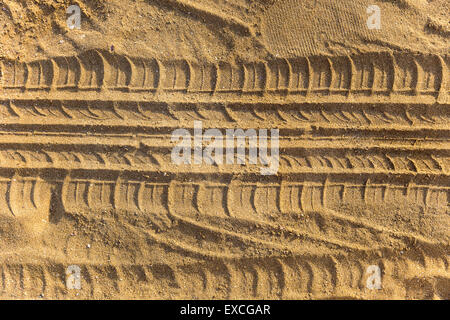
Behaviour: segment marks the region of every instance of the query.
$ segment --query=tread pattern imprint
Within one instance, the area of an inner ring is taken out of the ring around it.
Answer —
[[[163,61],[145,57],[124,56],[92,49],[81,54],[31,62],[0,60],[0,236],[8,227],[17,233],[12,237],[1,237],[0,270],[0,298],[110,298],[119,297],[142,298],[292,299],[317,298],[412,298],[449,299],[449,275],[450,109],[450,56],[378,52],[347,56],[317,56],[236,63],[200,64],[185,60]],[[171,133],[178,128],[192,129],[194,120],[201,120],[204,128],[278,128],[280,132],[280,167],[276,176],[261,176],[256,165],[176,166],[171,162]],[[82,289],[77,293],[65,287],[66,268],[74,263],[82,270]],[[366,268],[377,264],[382,272],[382,290],[366,289]]]

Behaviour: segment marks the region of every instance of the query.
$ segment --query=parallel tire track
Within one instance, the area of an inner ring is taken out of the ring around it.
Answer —
[[[190,298],[192,292],[199,292],[200,298],[311,298],[352,296],[365,298],[365,268],[371,264],[381,264],[388,291],[404,292],[406,297],[422,294],[412,284],[426,282],[432,297],[448,299],[448,292],[442,289],[448,284],[448,245],[430,236],[440,231],[413,233],[402,225],[398,228],[342,213],[348,207],[370,209],[403,206],[443,219],[444,228],[448,220],[450,157],[448,140],[450,115],[448,105],[450,58],[446,56],[411,54],[371,53],[349,56],[317,56],[265,61],[202,63],[184,60],[168,61],[118,55],[99,50],[91,50],[76,56],[29,62],[0,60],[0,216],[33,218],[31,224],[54,223],[50,216],[60,209],[60,215],[88,217],[111,212],[115,223],[144,236],[152,243],[200,262],[186,265],[81,263],[85,298],[116,297],[124,294],[166,298],[171,295]],[[277,176],[260,177],[259,166],[175,166],[170,159],[170,134],[176,127],[191,129],[194,120],[201,120],[206,128],[280,128],[280,168]],[[65,285],[65,263],[0,263],[0,297],[72,297]],[[111,253],[97,244],[88,250],[67,239],[63,253],[77,252],[89,261],[94,254],[101,260]],[[141,228],[127,220],[129,214],[137,220],[144,217],[150,222]],[[405,247],[412,249],[404,256],[393,251]],[[312,247],[323,255],[305,254]],[[310,223],[299,224],[300,217],[306,217]],[[228,244],[218,250],[222,240]]]

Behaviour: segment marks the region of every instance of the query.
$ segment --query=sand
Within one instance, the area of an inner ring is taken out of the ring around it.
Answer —
[[[331,1],[257,0],[168,0],[16,1],[0,0],[0,299],[450,299],[449,253],[450,137],[449,93],[450,89],[449,2],[444,0],[351,0]],[[173,130],[184,128],[192,132],[194,121],[201,121],[204,129],[279,129],[279,167],[276,175],[261,175],[259,164],[177,165],[171,160]],[[66,9],[73,3],[82,8],[81,29],[68,29]],[[381,8],[381,29],[368,29],[366,7],[376,4]],[[79,266],[81,281],[80,290],[68,287],[68,266]],[[380,271],[380,288],[370,287],[372,265]]]

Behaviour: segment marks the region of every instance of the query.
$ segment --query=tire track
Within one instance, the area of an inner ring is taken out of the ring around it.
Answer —
[[[99,176],[98,168],[93,167],[92,171],[97,171],[97,178],[92,178],[93,172],[86,171],[68,174],[62,171],[58,174],[66,177],[59,180],[30,176],[18,175],[11,172],[10,176],[3,176],[0,180],[0,199],[3,214],[18,216],[41,216],[49,211],[52,192],[57,184],[61,187],[61,198],[64,208],[68,211],[97,211],[113,209],[159,215],[167,215],[167,197],[170,192],[174,192],[177,211],[189,215],[193,212],[207,212],[213,209],[220,215],[238,217],[242,214],[253,216],[269,216],[283,212],[289,213],[304,212],[326,209],[338,209],[343,203],[349,203],[375,206],[379,203],[410,203],[426,208],[435,208],[448,209],[449,188],[446,182],[446,176],[438,175],[431,181],[429,172],[414,179],[414,175],[406,175],[402,181],[399,176],[395,177],[374,172],[362,175],[360,170],[352,174],[344,172],[331,175],[325,171],[321,177],[315,169],[316,179],[307,178],[313,171],[306,171],[303,176],[295,176],[291,171],[291,177],[287,176],[276,182],[251,182],[253,175],[246,176],[247,181],[230,177],[211,183],[192,182],[188,184],[174,184],[169,192],[171,184],[167,179],[149,181],[141,177],[131,178],[121,178],[122,169],[112,174],[118,178],[111,180],[111,168],[105,171],[106,177]],[[178,183],[174,178],[171,183]]]
[[[175,104],[132,101],[122,102],[114,101],[2,100],[0,104],[0,114],[2,118],[2,128],[27,128],[31,126],[53,131],[60,129],[78,131],[82,128],[91,127],[97,130],[147,132],[155,127],[155,121],[160,129],[175,129],[182,125],[188,127],[196,120],[205,122],[205,127],[218,128],[250,128],[249,124],[263,126],[269,124],[284,130],[302,129],[307,131],[334,130],[362,132],[367,131],[384,133],[393,130],[401,133],[412,132],[416,135],[424,134],[425,129],[428,135],[434,131],[447,134],[450,115],[446,105],[429,107],[425,105],[395,105],[385,106],[381,104],[362,105],[358,104],[345,105],[339,104],[221,104]]]
[[[79,171],[92,172],[100,170],[118,173],[125,170],[141,174],[164,171],[168,174],[197,173],[214,174],[217,166],[205,166],[195,167],[188,165],[173,167],[170,156],[172,145],[163,143],[169,139],[146,138],[144,143],[136,144],[136,137],[123,137],[122,141],[113,137],[105,140],[105,135],[90,140],[69,136],[71,143],[67,145],[67,138],[60,140],[51,137],[30,139],[25,134],[20,144],[15,137],[11,142],[0,145],[0,161],[2,169],[32,169],[66,171],[64,172]],[[382,145],[365,144],[364,140],[360,140],[360,146],[356,148],[352,142],[345,143],[341,140],[302,139],[297,141],[290,139],[281,139],[280,148],[284,151],[280,157],[279,172],[285,175],[313,174],[319,177],[327,174],[352,176],[359,174],[376,180],[389,174],[393,174],[406,180],[422,180],[427,175],[435,177],[438,181],[446,178],[450,171],[450,160],[448,150],[440,147],[440,141],[424,144],[419,147],[404,148],[393,143]],[[232,164],[222,164],[221,169],[223,174],[251,173],[258,169],[259,164],[243,166]],[[337,143],[341,143],[340,147],[333,147]],[[0,133],[0,142],[4,138]],[[47,146],[41,145],[48,142]]]
[[[445,103],[448,98],[448,57],[444,56],[397,53],[371,53],[349,56],[318,56],[268,61],[236,63],[224,62],[203,65],[184,60],[160,61],[145,58],[121,56],[100,50],[91,50],[74,57],[58,57],[48,60],[25,62],[2,60],[1,64],[0,93],[11,94],[15,90],[24,93],[31,91],[49,91],[51,95],[61,91],[67,100],[75,91],[116,91],[116,97],[121,91],[126,98],[130,93],[142,91],[148,93],[166,92],[179,93],[186,97],[190,94],[204,93],[222,96],[222,100],[227,99],[227,94],[239,94],[245,102],[249,95],[272,94],[281,94],[298,98],[315,96],[334,99],[351,101],[351,98],[359,97],[369,103],[373,100],[373,96],[382,97],[391,97],[386,101],[395,101],[395,97],[414,97],[413,101],[436,102]]]
[[[448,105],[450,58],[446,56],[414,54],[368,53],[349,56],[317,56],[259,61],[200,63],[184,60],[165,61],[148,58],[123,56],[99,50],[91,50],[76,56],[29,62],[0,60],[0,214],[20,219],[32,217],[30,224],[46,223],[57,224],[54,214],[71,218],[111,221],[122,228],[146,239],[145,244],[138,244],[132,254],[136,258],[156,247],[186,258],[186,264],[114,264],[109,259],[118,253],[114,249],[98,243],[83,247],[67,235],[63,249],[66,259],[81,260],[84,290],[79,298],[119,298],[123,292],[166,299],[174,296],[190,298],[197,291],[201,298],[250,298],[265,299],[338,297],[342,296],[367,297],[365,268],[372,264],[381,264],[387,292],[405,293],[407,297],[417,295],[417,284],[424,282],[436,298],[447,298],[441,284],[448,282],[448,247],[445,236],[438,241],[434,236],[439,230],[417,232],[400,222],[394,227],[376,220],[342,213],[348,208],[387,208],[402,206],[423,212],[419,225],[432,214],[442,219],[443,229],[448,222],[450,160],[448,146],[450,115]],[[280,129],[280,167],[278,176],[261,178],[258,166],[173,166],[170,157],[170,134],[175,127],[191,128],[193,120],[205,121],[205,128],[255,128],[276,127]],[[12,263],[0,263],[0,297],[9,298],[31,296],[70,298],[75,294],[65,288],[65,263]],[[91,263],[95,258],[106,263]]]
[[[399,297],[406,298],[412,294],[405,288],[424,272],[428,275],[426,279],[430,283],[433,297],[443,299],[448,298],[440,287],[442,281],[448,281],[448,269],[433,256],[427,256],[428,266],[423,266],[414,260],[415,251],[411,251],[404,256],[395,258],[395,252],[387,252],[381,263],[380,257],[349,254],[342,254],[325,257],[310,255],[274,258],[240,259],[229,261],[214,261],[193,263],[186,265],[154,264],[121,264],[117,265],[80,263],[82,290],[68,290],[65,285],[67,264],[55,262],[50,265],[35,263],[1,263],[1,297],[5,299],[17,298],[34,299],[38,298],[55,299],[87,299],[111,298],[120,297],[124,292],[133,293],[134,298],[153,296],[156,299],[164,299],[174,294],[188,298],[194,298],[191,288],[196,288],[196,297],[204,299],[214,297],[223,299],[229,297],[240,297],[248,299],[259,299],[320,298],[326,296],[350,296],[364,298],[373,294],[365,287],[366,269],[370,264],[380,265],[382,269],[382,290],[376,295],[380,298],[387,297],[390,290],[397,289]]]

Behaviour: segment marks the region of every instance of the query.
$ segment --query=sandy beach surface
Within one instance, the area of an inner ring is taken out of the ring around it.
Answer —
[[[450,41],[450,3],[446,0],[109,0],[0,0],[0,299],[450,299],[449,249],[450,143]],[[194,127],[200,123],[204,147],[214,140],[220,148],[215,149],[214,160],[229,151],[217,136],[226,136],[227,129],[258,133],[259,152],[254,163],[248,139],[241,162],[218,163],[203,154],[199,163],[176,163],[173,158],[174,132],[189,132],[189,146],[195,150]],[[276,172],[267,175],[260,146],[265,128],[272,161],[277,144]],[[71,4],[80,8],[80,26],[74,25],[76,11],[66,13]]]

